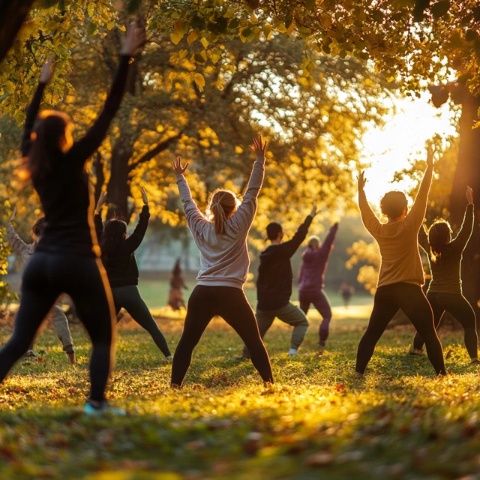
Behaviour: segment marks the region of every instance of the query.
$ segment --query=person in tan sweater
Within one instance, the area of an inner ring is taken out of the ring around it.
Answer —
[[[399,309],[405,313],[425,341],[428,357],[438,375],[446,373],[441,345],[436,333],[434,326],[432,309],[421,288],[424,282],[424,273],[419,251],[418,234],[424,219],[433,171],[433,151],[429,150],[427,158],[427,167],[412,208],[408,211],[406,195],[402,192],[396,191],[387,192],[381,200],[381,211],[388,219],[387,223],[381,223],[368,204],[364,190],[366,179],[362,171],[358,179],[358,199],[362,220],[366,228],[378,243],[381,256],[381,264],[372,313],[366,330],[360,341],[357,353],[356,370],[359,374],[363,374],[378,342],[389,322]]]

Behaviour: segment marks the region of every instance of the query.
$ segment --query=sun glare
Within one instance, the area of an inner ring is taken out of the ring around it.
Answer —
[[[365,171],[367,179],[366,192],[370,202],[377,205],[380,199],[385,192],[392,189],[407,190],[412,187],[412,180],[406,179],[399,182],[393,182],[394,173],[408,167],[413,161],[425,158],[425,142],[436,134],[444,138],[455,134],[455,114],[450,105],[445,104],[440,108],[435,108],[429,100],[430,96],[426,91],[421,97],[416,99],[400,98],[395,101],[396,111],[386,119],[385,125],[381,128],[373,128],[366,132],[362,140],[361,160],[369,166]]]

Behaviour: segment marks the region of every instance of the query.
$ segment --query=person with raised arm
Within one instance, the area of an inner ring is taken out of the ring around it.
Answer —
[[[220,316],[235,330],[247,346],[251,353],[252,362],[266,385],[274,383],[268,354],[260,336],[254,314],[243,292],[243,286],[246,280],[250,262],[247,247],[247,237],[256,212],[257,198],[263,182],[265,165],[266,143],[259,137],[254,139],[252,147],[256,157],[243,200],[240,202],[232,191],[218,188],[211,195],[206,216],[201,212],[192,198],[190,190],[184,174],[188,167],[188,163],[183,165],[179,157],[173,163],[181,200],[183,204],[187,223],[200,253],[200,268],[197,278],[197,283],[188,301],[186,318],[181,338],[175,352],[173,360],[171,383],[172,387],[180,387],[190,364],[193,351],[210,321],[215,316]]]
[[[326,341],[329,335],[329,328],[332,316],[331,306],[327,296],[324,291],[325,283],[325,273],[329,257],[332,250],[335,239],[338,229],[338,221],[330,229],[325,239],[321,245],[318,237],[312,236],[308,241],[308,245],[302,256],[302,261],[299,279],[299,300],[301,310],[307,315],[311,303],[313,304],[322,317],[322,321],[319,327],[319,347],[320,351],[324,349],[326,345]]]
[[[435,221],[429,229],[427,235],[422,227],[419,233],[419,243],[427,253],[432,277],[427,290],[427,296],[433,311],[435,328],[438,330],[445,312],[449,313],[460,322],[464,330],[464,343],[472,363],[478,365],[478,341],[476,327],[476,318],[474,310],[468,301],[463,295],[462,290],[461,269],[462,255],[473,231],[474,219],[474,213],[473,190],[467,186],[466,191],[467,203],[463,221],[460,229],[456,237],[452,240],[452,232],[449,222],[443,219]],[[415,354],[423,354],[423,337],[417,332],[410,353]]]
[[[127,225],[125,221],[116,218],[108,220],[103,224],[100,210],[106,198],[105,192],[101,194],[95,210],[95,224],[101,247],[103,261],[112,290],[115,307],[117,315],[123,307],[137,323],[149,333],[156,345],[168,361],[172,359],[171,354],[166,340],[153,318],[138,289],[139,272],[134,253],[143,241],[148,226],[150,215],[148,201],[148,197],[144,188],[141,188],[143,207],[140,213],[138,222],[132,234],[127,237]]]
[[[288,355],[296,356],[304,338],[309,325],[307,318],[304,312],[290,301],[293,277],[291,262],[291,258],[298,249],[308,233],[308,229],[318,209],[314,205],[310,212],[291,239],[282,242],[284,234],[282,226],[278,223],[272,222],[267,225],[266,232],[270,244],[261,254],[257,282],[257,302],[256,317],[262,339],[276,318],[293,327]],[[249,352],[246,345],[241,356],[249,359]]]
[[[45,216],[46,225],[42,236],[23,274],[20,306],[15,321],[14,333],[0,351],[0,382],[4,379],[17,360],[26,352],[42,322],[61,293],[68,294],[75,305],[77,313],[88,333],[92,343],[92,352],[90,362],[90,375],[91,389],[83,411],[90,416],[108,412],[122,414],[121,410],[112,408],[105,399],[105,392],[113,361],[113,346],[115,313],[111,291],[105,271],[100,259],[100,250],[95,232],[93,215],[94,205],[90,194],[85,163],[102,143],[124,95],[129,68],[134,56],[145,41],[144,29],[131,24],[123,41],[119,64],[103,109],[92,126],[80,140],[74,142],[72,137],[73,123],[69,116],[63,112],[48,110],[39,113],[43,93],[53,74],[53,63],[47,62],[42,69],[39,85],[27,112],[22,144],[22,153],[26,160],[33,186],[39,196]]]
[[[13,225],[13,220],[15,216],[15,208],[7,224],[7,239],[13,251],[23,267],[27,264],[27,262],[34,252],[37,244],[43,232],[45,225],[45,221],[44,217],[39,218],[32,226],[32,242],[26,243],[20,236]],[[58,301],[52,308],[48,316],[51,318],[53,327],[58,338],[62,342],[63,349],[72,365],[76,363],[76,358],[73,341],[70,330],[68,320]],[[34,357],[38,355],[33,349],[33,345],[31,345],[25,355],[26,357]]]
[[[434,327],[432,309],[421,288],[424,282],[424,273],[419,251],[418,234],[424,219],[433,172],[433,150],[428,148],[427,166],[412,208],[408,211],[407,200],[404,192],[394,191],[386,192],[381,201],[381,210],[388,220],[385,224],[380,222],[369,205],[364,190],[366,181],[364,173],[360,172],[358,179],[358,201],[362,220],[366,228],[378,243],[381,256],[381,264],[373,308],[367,328],[358,345],[356,365],[356,372],[363,375],[377,343],[395,313],[401,309],[424,339],[427,349],[428,357],[438,375],[446,374],[442,349]]]

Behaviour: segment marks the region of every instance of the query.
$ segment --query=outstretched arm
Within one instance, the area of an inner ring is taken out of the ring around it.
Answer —
[[[423,222],[425,216],[429,192],[433,174],[433,157],[434,153],[431,147],[427,149],[427,166],[416,197],[413,205],[407,216],[407,220],[416,228],[420,228]]]
[[[461,228],[457,236],[452,243],[454,247],[462,251],[466,246],[469,240],[473,230],[474,218],[473,192],[471,187],[467,187],[466,194],[467,200],[467,204]]]
[[[101,241],[103,234],[103,223],[101,215],[101,209],[104,204],[106,200],[106,196],[107,196],[106,192],[101,192],[101,193],[96,205],[94,215],[94,223],[98,241],[101,242]]]
[[[429,245],[428,238],[427,234],[425,230],[425,225],[422,225],[420,229],[419,228],[418,238],[418,242],[421,248],[428,254],[429,254],[430,247]]]
[[[258,195],[263,184],[265,167],[265,157],[268,143],[263,141],[261,136],[254,138],[251,147],[252,151],[255,153],[256,157],[242,202],[241,204],[233,216],[232,220],[237,226],[237,228],[247,230],[250,226],[254,217],[256,209]]]
[[[38,85],[32,100],[27,110],[21,145],[21,152],[24,157],[28,155],[31,145],[31,137],[36,118],[37,118],[44,91],[52,76],[54,67],[53,63],[49,59],[43,66],[42,68]]]
[[[378,219],[372,210],[367,200],[366,195],[364,190],[366,179],[363,171],[359,173],[358,180],[358,202],[361,215],[362,221],[365,227],[371,235],[375,237],[379,230],[381,225]]]
[[[144,205],[140,214],[138,223],[133,232],[130,236],[126,239],[125,244],[127,251],[131,252],[133,253],[140,245],[143,240],[147,230],[150,216],[148,202],[148,198],[146,192],[142,186],[142,196]]]
[[[143,27],[139,27],[132,23],[129,27],[122,47],[119,65],[109,93],[105,102],[103,109],[92,126],[83,138],[74,144],[69,153],[73,159],[77,160],[83,165],[88,158],[96,151],[103,141],[107,133],[109,126],[120,106],[125,91],[130,61],[137,51],[145,42],[145,32]]]
[[[13,219],[15,215],[15,209],[7,224],[7,240],[11,247],[14,253],[23,259],[32,253],[31,250],[31,245],[26,243],[18,234],[15,229],[12,223]]]
[[[279,245],[276,250],[279,255],[293,256],[304,240],[308,232],[308,230],[317,212],[317,207],[313,206],[311,211],[309,215],[308,214],[304,221],[299,227],[293,237],[289,240]]]
[[[333,243],[335,239],[338,229],[339,225],[337,221],[336,223],[334,223],[330,229],[328,234],[323,243],[322,242],[321,250],[329,253],[333,247]]]
[[[178,155],[173,163],[173,168],[177,178],[177,185],[179,190],[180,198],[183,204],[187,223],[193,235],[195,236],[199,234],[203,225],[208,222],[204,215],[201,213],[192,197],[189,186],[184,174],[190,164],[187,163],[182,166],[181,159]]]

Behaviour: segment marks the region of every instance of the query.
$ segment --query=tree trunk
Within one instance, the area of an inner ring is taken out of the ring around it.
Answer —
[[[133,153],[131,145],[120,137],[115,144],[112,150],[111,163],[111,168],[110,177],[107,188],[107,201],[109,205],[108,218],[115,217],[120,218],[128,222],[130,215],[128,207],[128,199],[130,195],[129,178],[129,170],[128,163]]]
[[[476,310],[477,318],[480,318],[480,229],[479,225],[480,203],[480,128],[472,128],[478,120],[477,111],[480,105],[480,99],[472,96],[464,86],[457,86],[451,93],[452,99],[463,107],[459,125],[459,131],[460,135],[458,164],[455,174],[450,201],[451,220],[458,228],[462,221],[466,205],[465,194],[466,185],[473,187],[476,209],[476,218],[472,235],[463,256],[462,271],[463,288],[464,294]]]
[[[4,59],[7,53],[12,46],[19,30],[26,18],[34,0],[0,0],[0,62]]]

